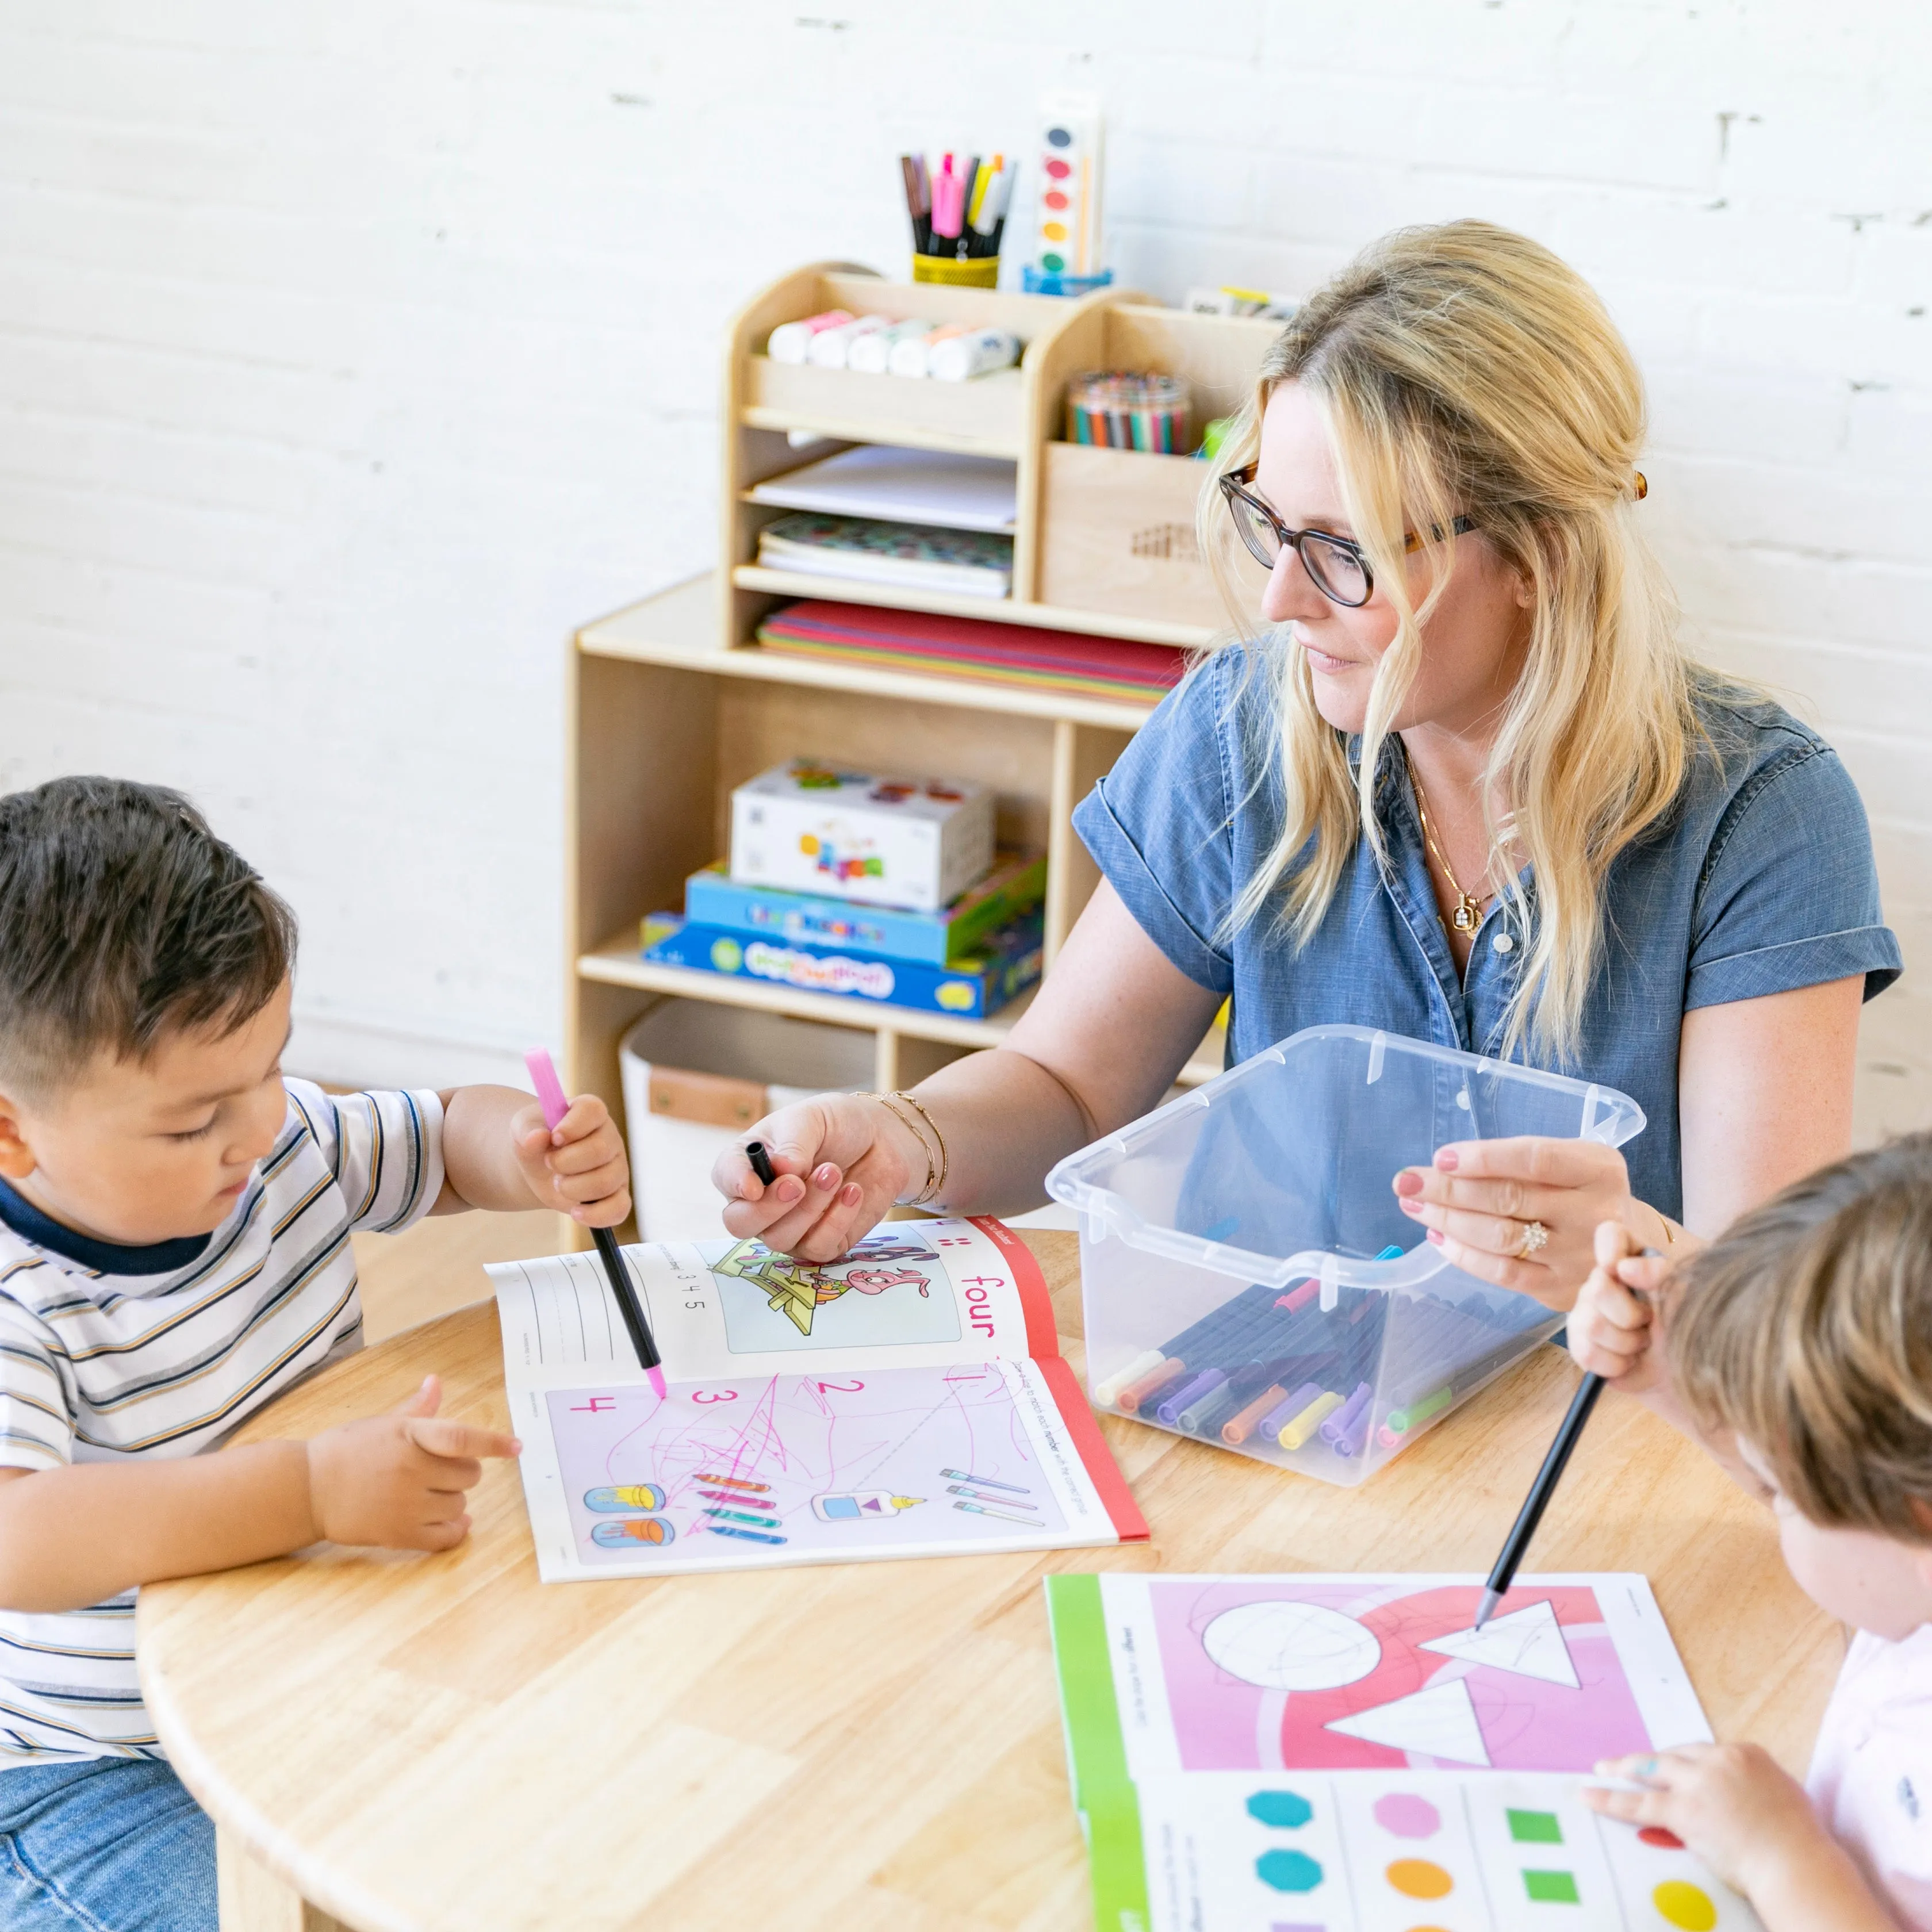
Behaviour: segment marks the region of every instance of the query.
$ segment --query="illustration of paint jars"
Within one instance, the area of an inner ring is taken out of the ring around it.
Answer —
[[[592,1528],[592,1539],[596,1545],[608,1549],[639,1545],[656,1546],[666,1545],[675,1540],[676,1532],[670,1523],[658,1517],[644,1517],[602,1521]]]
[[[634,1510],[659,1510],[665,1506],[666,1492],[659,1486],[648,1482],[632,1485],[596,1488],[584,1494],[584,1506],[596,1513],[611,1514]]]

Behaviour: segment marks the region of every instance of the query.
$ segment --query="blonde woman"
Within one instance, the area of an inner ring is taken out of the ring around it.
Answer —
[[[761,1123],[778,1178],[762,1186],[736,1148],[716,1168],[729,1229],[816,1259],[842,1252],[896,1201],[925,1200],[969,1213],[1030,1206],[1055,1160],[1155,1105],[1229,994],[1232,1061],[1315,1023],[1349,1022],[1576,1073],[1633,1094],[1649,1120],[1627,1155],[1574,1140],[1467,1142],[1390,1179],[1402,1207],[1452,1261],[1489,1281],[1567,1309],[1589,1272],[1596,1224],[1619,1219],[1642,1244],[1668,1248],[1682,1226],[1706,1232],[1847,1150],[1858,1010],[1898,973],[1858,796],[1829,746],[1773,704],[1730,686],[1681,654],[1669,592],[1638,536],[1643,394],[1628,350],[1588,286],[1540,244],[1468,220],[1388,236],[1309,301],[1273,348],[1204,508],[1204,531],[1264,566],[1261,636],[1220,652],[1164,703],[1075,818],[1105,877],[1009,1044],[950,1065],[905,1096],[824,1096]]]

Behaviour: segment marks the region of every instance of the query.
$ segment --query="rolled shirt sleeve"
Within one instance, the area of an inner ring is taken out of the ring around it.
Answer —
[[[1131,741],[1112,770],[1074,812],[1073,824],[1097,865],[1143,930],[1177,968],[1194,982],[1224,997],[1234,988],[1233,958],[1219,931],[1236,892],[1229,784],[1220,719],[1228,703],[1228,657],[1212,660],[1168,696]]]
[[[305,1082],[286,1083],[298,1101],[334,1172],[356,1232],[399,1232],[416,1223],[433,1207],[443,1186],[442,1106],[435,1090],[384,1090],[331,1095]]]
[[[1868,1000],[1898,977],[1903,962],[1896,938],[1884,923],[1868,826],[1856,789],[1834,752],[1816,740],[1793,746],[1756,771],[1731,801],[1709,845],[1695,904],[1684,1005],[1686,1010],[1738,1001],[1861,975]]]

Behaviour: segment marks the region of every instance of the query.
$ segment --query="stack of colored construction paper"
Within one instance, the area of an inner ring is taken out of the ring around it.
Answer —
[[[760,646],[790,654],[1016,685],[1031,688],[1104,698],[1156,700],[1180,680],[1187,654],[1178,649],[1025,626],[818,600],[806,600],[775,609],[755,633]]]

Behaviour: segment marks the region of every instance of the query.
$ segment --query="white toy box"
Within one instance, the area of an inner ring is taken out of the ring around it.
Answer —
[[[739,883],[842,898],[850,901],[933,913],[949,904],[989,872],[994,859],[994,797],[986,788],[965,782],[895,778],[852,772],[802,758],[772,769],[736,788],[733,794],[730,874]]]

